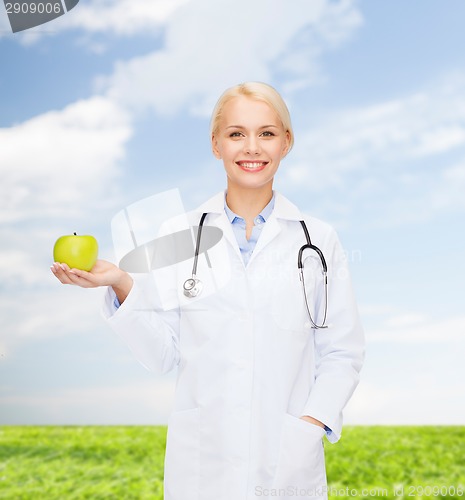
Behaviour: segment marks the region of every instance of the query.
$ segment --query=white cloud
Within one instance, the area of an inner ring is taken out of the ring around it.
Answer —
[[[430,130],[425,130],[424,133],[419,135],[418,140],[418,145],[413,148],[413,155],[422,156],[444,152],[464,144],[465,142],[465,129],[463,124],[457,124],[447,125],[443,123],[439,123],[437,127],[434,127]],[[461,117],[457,117],[458,121]]]
[[[342,42],[361,24],[361,17],[352,0],[343,0],[337,3],[326,0],[320,0],[309,3],[305,0],[290,2],[258,0],[254,2],[238,0],[232,4],[224,0],[197,0],[180,7],[166,25],[164,49],[126,62],[120,62],[112,76],[99,81],[100,88],[107,88],[108,95],[132,109],[145,109],[149,105],[159,113],[172,114],[185,106],[195,113],[209,112],[219,93],[227,87],[244,80],[255,80],[272,81],[275,67],[287,86],[304,85],[319,76],[314,64],[321,52]]]
[[[2,301],[0,305],[0,327],[3,347],[7,353],[14,352],[17,348],[31,340],[38,341],[42,339],[59,337],[93,330],[101,326],[103,320],[100,315],[99,306],[102,302],[103,289],[83,289],[68,285],[62,285],[48,269],[50,276],[49,280],[44,280],[41,288],[36,287],[32,290],[23,289],[20,294],[3,294]]]
[[[0,271],[2,294],[0,313],[1,348],[3,357],[9,356],[23,344],[33,341],[94,328],[101,320],[95,307],[95,291],[86,291],[61,285],[52,274],[49,268],[52,258],[53,243],[59,235],[86,228],[97,220],[95,212],[89,217],[89,207],[103,206],[116,193],[115,182],[119,174],[118,164],[124,157],[124,147],[131,134],[131,124],[127,115],[113,103],[102,97],[94,97],[70,105],[62,110],[49,112],[8,128],[0,129],[0,173],[2,180],[0,187]],[[93,310],[96,314],[82,313]]]
[[[326,4],[327,12],[318,24],[316,29],[321,35],[321,37],[329,42],[334,46],[336,46],[343,42],[352,34],[353,30],[360,27],[364,21],[360,11],[355,8],[356,3],[351,0],[341,0],[339,3],[333,2]]]
[[[362,316],[377,316],[384,315],[394,312],[394,307],[390,304],[375,304],[363,303],[358,306],[359,311]]]
[[[9,128],[0,129],[0,173],[2,180],[0,187],[0,221],[4,223],[23,220],[31,217],[75,213],[78,206],[85,207],[86,200],[111,191],[112,182],[119,173],[118,164],[124,157],[124,147],[132,132],[128,116],[114,103],[104,97],[94,97],[74,103],[59,111],[51,111]]]
[[[270,58],[280,56],[275,62],[281,71],[300,73],[301,77],[288,82],[286,86],[289,90],[302,87],[320,77],[315,60],[323,49],[340,45],[362,22],[362,17],[353,0],[314,0],[310,3],[305,0],[296,0],[286,3],[279,0],[257,0],[253,2],[238,0],[233,4],[223,0],[122,0],[91,0],[79,4],[67,14],[56,19],[47,24],[19,33],[16,39],[24,45],[31,45],[38,42],[45,35],[53,35],[66,31],[74,31],[80,36],[78,43],[90,47],[93,52],[105,52],[108,43],[94,37],[100,34],[121,36],[158,35],[167,28],[169,58],[179,64],[166,69],[166,61],[156,59],[154,69],[165,70],[170,68],[173,74],[167,75],[169,81],[175,81],[175,77],[186,78],[186,63],[192,65],[192,56],[197,60],[204,57],[197,76],[194,71],[189,71],[189,79],[196,75],[195,82],[205,76],[205,83],[216,72],[226,71],[233,76],[240,68],[241,59],[246,67],[242,74],[253,71],[253,66],[247,68],[247,59],[257,63],[260,57]],[[218,90],[244,77],[220,79]],[[223,63],[225,53],[228,60],[237,59],[233,67]],[[219,57],[210,61],[209,53]],[[10,29],[6,21],[5,33]],[[276,55],[276,47],[283,51]],[[186,47],[175,46],[179,42]]]
[[[447,181],[464,183],[465,181],[465,160],[464,162],[448,169],[444,172],[444,177]]]
[[[339,228],[348,224],[356,217],[361,217],[362,225],[388,228],[424,223],[444,214],[465,209],[465,173],[465,73],[458,77],[455,73],[412,95],[377,104],[328,113],[313,120],[319,125],[299,132],[295,147],[278,174],[281,189],[292,193],[293,197],[311,201],[311,208],[315,212],[316,208],[327,218],[338,221]]]
[[[387,321],[387,326],[390,328],[407,328],[409,327],[423,325],[428,322],[429,319],[423,314],[415,313],[406,313],[408,314],[403,314],[392,317]]]
[[[313,191],[323,191],[329,187],[342,187],[346,184],[347,176],[362,172],[367,175],[370,190],[375,183],[385,184],[401,178],[411,184],[425,172],[419,172],[414,165],[419,159],[459,150],[465,146],[465,77],[453,75],[423,91],[403,98],[373,105],[336,112],[319,120],[318,126],[303,132],[292,154],[292,164],[286,168],[285,180],[292,185],[302,185]],[[435,172],[443,170],[443,163],[439,160]]]
[[[447,384],[437,384],[434,379],[425,374],[413,379],[406,379],[402,385],[380,386],[368,381],[364,377],[349,404],[345,413],[345,422],[349,424],[368,425],[462,425],[465,420],[465,406],[463,397],[458,399],[456,395],[465,393],[465,383],[454,379]]]
[[[402,344],[409,343],[417,344],[431,343],[458,342],[465,343],[465,316],[460,316],[445,318],[439,321],[422,314],[410,313],[397,315],[388,318],[381,327],[367,331],[367,339],[371,342],[402,343]]]
[[[0,405],[3,409],[1,424],[28,425],[26,424],[69,425],[166,425],[173,405],[175,380],[172,376],[152,379],[148,373],[146,377],[142,377],[134,383],[78,388],[50,388],[46,391],[37,390],[19,394],[14,389],[10,391],[4,388],[0,397]],[[5,421],[5,414],[14,416]]]
[[[14,34],[15,39],[24,45],[31,45],[38,42],[44,36],[56,35],[64,31],[73,30],[86,36],[100,34],[122,36],[149,35],[158,34],[160,30],[176,12],[178,8],[192,0],[91,0],[86,2],[82,1],[68,13],[45,24]],[[4,34],[12,32],[5,12],[5,16],[0,16],[0,38]]]
[[[5,250],[0,250],[0,274],[2,285],[6,287],[13,285],[19,281],[27,286],[34,284],[39,284],[43,279],[45,274],[44,270],[35,266],[30,253],[24,249],[9,249]]]
[[[465,158],[463,161],[450,167],[445,169],[437,183],[431,197],[431,205],[433,208],[442,210],[450,208],[465,208],[465,199],[464,195],[465,191]]]
[[[153,3],[127,0],[94,2],[78,6],[67,15],[56,21],[57,30],[79,25],[85,32],[113,29],[119,33],[149,25],[167,24],[164,48],[149,55],[118,64],[114,73],[100,87],[107,97],[97,96],[71,104],[62,110],[49,112],[8,128],[0,129],[0,174],[3,182],[0,188],[0,222],[13,223],[35,217],[80,215],[87,199],[109,199],[114,186],[112,182],[118,175],[118,164],[124,157],[124,147],[132,132],[130,118],[134,111],[152,106],[158,113],[173,113],[182,107],[188,107],[192,113],[206,114],[222,89],[243,79],[272,80],[272,68],[282,61],[291,61],[291,54],[301,61],[287,68],[289,74],[288,85],[296,85],[313,78],[314,62],[321,50],[336,46],[349,36],[361,23],[361,17],[352,0],[333,1],[317,0],[309,6],[305,0],[300,0],[288,5],[260,0],[251,4],[243,0],[236,2],[233,7],[225,1],[197,0],[160,1]],[[310,61],[310,67],[302,66],[302,61]],[[31,37],[37,33],[31,29]]]
[[[93,0],[89,2],[81,2],[67,15],[60,19],[59,29],[79,29],[85,32],[115,34],[121,36],[147,34],[164,25],[175,13],[179,7],[189,2],[191,0],[152,0],[148,2],[144,0]]]

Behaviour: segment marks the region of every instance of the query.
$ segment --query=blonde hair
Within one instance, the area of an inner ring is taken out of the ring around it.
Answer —
[[[236,97],[243,96],[249,97],[256,100],[264,102],[270,106],[277,114],[282,123],[284,129],[289,135],[290,142],[288,150],[289,152],[294,143],[294,137],[289,110],[280,94],[270,85],[260,82],[246,82],[237,85],[226,90],[220,97],[213,110],[210,125],[210,138],[217,134],[224,107],[229,101]]]

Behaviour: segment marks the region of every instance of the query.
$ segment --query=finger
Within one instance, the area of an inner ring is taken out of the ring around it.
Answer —
[[[66,272],[64,270],[59,263],[55,263],[51,266],[51,270],[60,282],[64,284],[73,284]]]
[[[75,271],[79,271],[76,269],[72,269],[65,263],[61,263],[60,266],[64,274],[71,283],[76,284],[78,283],[77,276],[75,275]]]
[[[80,278],[76,276],[72,276],[74,277],[70,278],[72,284],[83,288],[90,288],[94,286],[87,281],[87,280]]]
[[[87,279],[85,276],[80,274],[82,272],[81,270],[71,269],[71,270],[67,272],[67,274],[72,283],[81,287],[87,288],[96,287],[95,282],[94,284],[92,280]]]
[[[92,274],[86,271],[74,268],[69,271],[69,274],[71,274],[80,278],[85,279],[89,281],[93,281],[94,277]]]
[[[57,274],[62,281],[63,283],[70,284],[80,284],[76,276],[75,275],[66,263],[58,263],[58,267]]]

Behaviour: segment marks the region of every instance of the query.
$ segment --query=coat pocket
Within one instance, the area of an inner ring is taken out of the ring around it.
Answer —
[[[199,449],[200,445],[199,432],[199,408],[191,409],[173,412],[170,417],[168,427],[167,440],[165,458],[164,481],[164,500],[184,500],[187,498],[194,500],[198,500],[199,456]]]
[[[323,444],[322,440],[325,430],[318,426],[286,413],[283,422],[279,455],[273,486],[282,493],[281,499],[294,497],[297,490],[299,495],[310,498],[327,498],[327,486]]]

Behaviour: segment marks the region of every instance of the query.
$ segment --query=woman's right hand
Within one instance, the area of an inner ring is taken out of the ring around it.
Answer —
[[[133,281],[129,274],[110,262],[103,260],[97,260],[94,266],[89,272],[77,269],[70,269],[67,264],[55,262],[51,267],[53,273],[61,283],[75,285],[85,288],[92,288],[102,286],[112,286],[121,304],[131,290]]]

